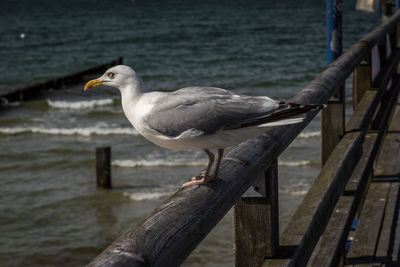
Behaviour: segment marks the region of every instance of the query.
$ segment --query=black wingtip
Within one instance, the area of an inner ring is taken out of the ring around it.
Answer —
[[[271,114],[268,114],[267,116],[259,118],[251,122],[247,123],[241,125],[241,127],[245,127],[254,126],[267,123],[281,120],[291,118],[297,117],[310,111],[318,110],[322,109],[324,105],[318,104],[301,104],[289,102],[279,102],[279,108]]]
[[[325,105],[327,104],[302,104],[290,102],[280,102],[279,104],[281,109],[282,108],[304,110],[306,111],[304,112],[315,110],[319,110],[327,106]]]

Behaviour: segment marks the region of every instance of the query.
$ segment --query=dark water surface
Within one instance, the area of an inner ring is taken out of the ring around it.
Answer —
[[[43,0],[0,0],[0,93],[5,93],[20,85],[35,83],[81,70],[123,56],[125,64],[132,66],[142,77],[148,87],[154,90],[170,90],[192,85],[211,85],[253,95],[265,95],[286,101],[323,70],[325,62],[325,1],[298,1],[292,0],[270,1],[195,1],[61,0],[57,1]],[[131,128],[122,111],[118,92],[114,89],[101,88],[84,93],[80,84],[61,91],[49,91],[37,100],[13,104],[0,112],[0,266],[80,266],[87,263],[128,228],[138,223],[184,182],[204,168],[206,157],[202,152],[163,150],[143,139]],[[284,226],[318,173],[320,162],[319,145],[320,137],[318,117],[296,140],[279,159],[280,218]],[[185,262],[183,266],[232,266],[232,221],[230,212]],[[345,1],[344,28],[345,49],[379,24],[378,16],[354,11],[355,0]],[[94,151],[97,146],[112,146],[112,172],[115,191],[99,190],[95,188]]]

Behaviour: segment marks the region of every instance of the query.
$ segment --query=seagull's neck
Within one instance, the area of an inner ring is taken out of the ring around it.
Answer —
[[[123,88],[120,88],[123,109],[126,115],[129,110],[133,108],[143,94],[144,92],[148,91],[148,90],[141,78],[137,76],[138,77],[132,77],[126,84]]]
[[[148,90],[141,78],[138,76],[129,79],[125,86],[122,88],[120,88],[121,94],[123,98],[128,98],[134,100],[132,99],[140,98],[141,95]]]

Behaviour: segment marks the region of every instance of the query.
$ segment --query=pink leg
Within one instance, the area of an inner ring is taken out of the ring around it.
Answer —
[[[189,187],[189,186],[205,184],[208,180],[210,171],[214,161],[214,156],[212,152],[211,152],[207,149],[203,150],[206,152],[209,158],[209,161],[205,172],[200,175],[202,178],[198,180],[196,178],[198,177],[193,177],[191,181],[187,182],[182,185],[181,184],[181,188]]]
[[[219,169],[221,161],[223,157],[224,151],[224,149],[218,149],[218,156],[215,169],[213,176],[209,179],[209,181],[213,179],[218,177],[219,173]]]

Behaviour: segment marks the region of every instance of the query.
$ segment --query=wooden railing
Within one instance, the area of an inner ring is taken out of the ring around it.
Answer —
[[[279,236],[277,173],[277,158],[307,125],[318,112],[310,112],[303,123],[278,128],[247,142],[241,144],[230,152],[222,162],[219,178],[204,186],[191,187],[180,190],[170,197],[138,226],[129,230],[89,263],[89,266],[179,266],[234,205],[234,253],[236,266],[259,266],[263,265],[294,266],[335,266],[344,261],[344,245],[351,222],[358,207],[372,169],[372,164],[385,128],[385,123],[400,84],[396,70],[400,55],[398,47],[400,13],[396,13],[388,22],[380,26],[359,41],[320,74],[290,101],[302,104],[328,103],[328,101],[354,71],[356,108],[346,127],[346,132],[326,162],[314,183],[281,236]],[[375,79],[371,82],[371,52],[375,46],[380,51],[381,71]],[[259,192],[264,192],[255,197],[240,197],[256,182]],[[390,56],[386,57],[387,51],[391,51]]]

